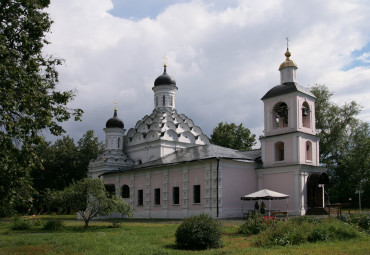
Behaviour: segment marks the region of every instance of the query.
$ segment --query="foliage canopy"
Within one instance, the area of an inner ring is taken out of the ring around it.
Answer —
[[[126,203],[119,196],[108,194],[101,179],[95,179],[85,178],[71,185],[62,191],[51,191],[49,194],[49,199],[51,203],[61,206],[68,206],[75,209],[85,222],[86,229],[90,220],[100,215],[107,215],[113,212],[117,212],[131,217],[131,207]]]
[[[357,202],[357,197],[354,192],[358,189],[363,189],[366,193],[370,192],[370,135],[369,124],[365,122],[361,122],[357,117],[361,107],[355,102],[346,103],[341,106],[334,103],[330,100],[333,94],[325,85],[316,85],[310,88],[312,92],[316,97],[315,108],[317,133],[320,138],[320,161],[328,167],[328,172],[331,178],[331,182],[330,193],[331,197],[336,197],[336,201],[330,202],[347,202],[351,196]],[[366,206],[370,206],[370,198],[364,197]]]
[[[242,124],[238,125],[234,123],[229,124],[225,122],[225,123],[221,122],[213,131],[210,141],[213,144],[237,150],[250,150],[256,143],[255,139],[256,135],[251,133],[249,129],[242,126]]]
[[[29,168],[35,166],[42,168],[42,162],[34,150],[34,146],[42,142],[43,138],[39,133],[44,129],[54,135],[60,135],[64,131],[59,123],[73,117],[79,121],[83,110],[78,109],[68,109],[67,104],[74,96],[73,91],[59,91],[56,87],[58,80],[57,66],[62,64],[62,60],[44,54],[43,47],[49,43],[44,36],[49,32],[52,22],[45,10],[50,2],[46,0],[5,0],[0,2],[0,215],[9,215],[17,204],[27,203],[31,198],[32,189],[29,178]]]

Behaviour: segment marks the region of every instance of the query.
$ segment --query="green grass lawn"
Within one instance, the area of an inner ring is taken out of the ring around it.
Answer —
[[[181,221],[145,220],[124,220],[120,222],[122,228],[107,228],[113,223],[105,221],[92,221],[88,229],[83,228],[84,222],[75,220],[75,216],[40,216],[41,220],[52,219],[64,220],[65,228],[59,231],[44,231],[41,226],[34,226],[29,230],[12,230],[10,219],[0,219],[0,254],[110,254],[127,254],[131,255],[142,254],[236,254],[370,254],[370,236],[365,234],[359,238],[345,241],[325,242],[286,247],[262,248],[253,247],[250,238],[237,234],[237,227],[242,221],[222,221],[223,229],[223,248],[200,251],[185,251],[176,249],[174,234]]]

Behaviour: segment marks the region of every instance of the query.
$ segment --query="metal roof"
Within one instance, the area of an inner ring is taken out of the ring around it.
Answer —
[[[145,168],[160,167],[166,165],[178,164],[182,163],[191,162],[215,158],[223,159],[240,160],[245,160],[259,162],[261,155],[261,150],[259,149],[247,151],[240,151],[211,144],[206,145],[201,145],[182,149],[175,152],[171,154],[167,155],[162,158],[142,164],[120,169],[107,172],[102,175],[107,175],[112,174],[118,172],[131,171]]]
[[[279,85],[276,86],[269,90],[261,99],[262,100],[290,93],[295,92],[300,92],[307,95],[312,97],[315,98],[314,94],[306,88],[299,85],[294,82],[289,82]]]

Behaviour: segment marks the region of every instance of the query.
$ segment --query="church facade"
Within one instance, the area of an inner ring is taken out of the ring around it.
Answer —
[[[178,113],[175,107],[178,88],[174,79],[167,72],[167,66],[164,64],[164,72],[155,80],[153,88],[154,96],[154,109],[125,134],[124,124],[119,117],[115,108],[113,117],[107,121],[105,131],[106,136],[104,153],[90,162],[88,176],[92,178],[102,178],[108,190],[120,196],[132,206],[135,218],[182,218],[201,213],[206,213],[218,218],[232,218],[242,216],[243,211],[254,208],[254,203],[241,201],[242,196],[265,188],[289,195],[288,206],[279,201],[272,201],[272,207],[287,211],[292,215],[303,215],[315,208],[323,208],[325,204],[325,185],[329,181],[324,168],[319,166],[319,141],[316,135],[315,122],[315,96],[307,89],[298,85],[296,81],[297,66],[290,58],[290,53],[287,48],[286,59],[280,66],[280,84],[269,90],[262,98],[264,105],[264,135],[261,139],[261,149],[246,151],[238,151],[211,144],[208,138],[194,122],[184,114]]]

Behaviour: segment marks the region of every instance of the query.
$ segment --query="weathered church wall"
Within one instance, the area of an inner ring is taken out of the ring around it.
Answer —
[[[262,189],[267,189],[281,193],[289,195],[288,204],[288,209],[286,205],[287,203],[286,199],[282,200],[271,201],[271,209],[277,209],[281,211],[288,211],[290,213],[296,214],[298,209],[296,207],[296,202],[298,198],[297,189],[296,185],[298,184],[296,179],[297,175],[295,170],[290,170],[290,171],[275,173],[270,173],[262,174]],[[264,201],[267,208],[268,208],[268,201]]]
[[[221,218],[234,218],[242,216],[242,209],[247,209],[241,207],[245,206],[252,208],[251,203],[246,202],[242,202],[240,198],[250,193],[257,191],[257,177],[255,169],[256,165],[255,163],[249,163],[226,160],[221,160],[222,166],[222,213]]]

